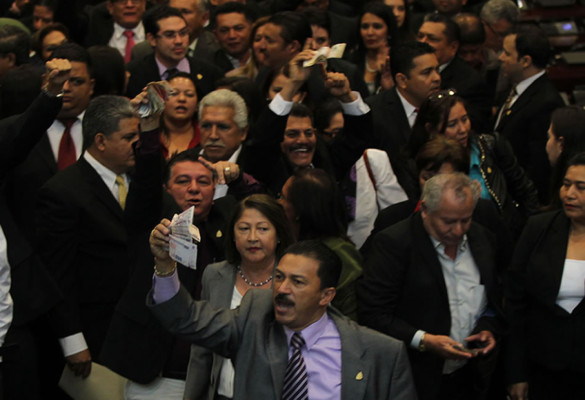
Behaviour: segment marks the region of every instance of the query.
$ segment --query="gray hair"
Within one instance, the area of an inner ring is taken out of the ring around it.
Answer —
[[[102,95],[91,100],[85,112],[82,124],[83,133],[85,148],[94,143],[95,136],[99,133],[109,136],[119,130],[119,125],[121,120],[129,118],[139,118],[138,114],[127,98],[121,96],[107,95]]]
[[[205,107],[213,106],[222,107],[228,107],[234,110],[234,121],[238,128],[241,130],[245,129],[248,125],[248,112],[246,104],[242,97],[235,92],[227,89],[218,89],[208,94],[202,98],[199,104],[199,117],[203,116],[203,111]]]
[[[480,18],[490,24],[494,24],[503,19],[513,24],[517,23],[519,16],[519,10],[515,3],[511,0],[489,0],[482,8],[480,14]]]
[[[467,199],[467,194],[464,189],[471,189],[474,207],[480,197],[481,188],[479,184],[460,171],[455,173],[441,174],[436,175],[427,181],[424,186],[421,200],[424,204],[426,212],[433,213],[439,210],[441,200],[445,192],[450,189],[454,190],[456,199],[463,204]]]

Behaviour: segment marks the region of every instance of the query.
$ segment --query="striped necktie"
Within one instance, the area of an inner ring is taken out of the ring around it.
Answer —
[[[290,344],[293,348],[293,353],[288,363],[284,379],[283,391],[282,396],[282,400],[308,400],[308,377],[304,360],[301,351],[301,347],[306,343],[300,333],[296,332],[292,336]]]

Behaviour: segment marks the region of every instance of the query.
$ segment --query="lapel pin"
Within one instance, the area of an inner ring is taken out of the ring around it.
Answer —
[[[488,166],[487,171],[490,175],[492,172],[492,171],[491,167],[489,167]]]
[[[507,110],[506,113],[506,115],[510,115],[511,114],[511,110]]]
[[[202,74],[197,74],[197,79],[200,80],[203,78]]]
[[[363,379],[363,375],[362,371],[359,371],[356,376],[355,379],[359,381],[361,381]]]
[[[221,230],[218,230],[216,233],[216,237],[219,238],[221,238],[223,235]]]

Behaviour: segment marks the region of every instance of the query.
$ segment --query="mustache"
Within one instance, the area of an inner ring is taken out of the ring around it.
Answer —
[[[308,144],[294,144],[292,145],[291,145],[290,149],[291,153],[292,151],[301,150],[306,150],[311,151],[313,148],[313,146]]]
[[[287,295],[283,293],[278,293],[275,298],[275,302],[277,302],[286,305],[294,305],[294,302],[289,299]]]

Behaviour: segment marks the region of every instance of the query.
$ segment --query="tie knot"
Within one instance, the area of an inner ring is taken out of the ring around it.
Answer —
[[[124,36],[129,39],[134,37],[134,32],[131,30],[125,30],[123,33]]]
[[[66,129],[71,129],[72,125],[77,121],[77,118],[64,118],[58,120],[64,125]]]
[[[299,349],[305,344],[305,340],[304,339],[300,333],[296,332],[297,333],[294,333],[291,339],[291,346],[295,349]]]
[[[126,183],[124,177],[121,175],[117,175],[115,181],[115,183],[119,186],[125,186]]]

